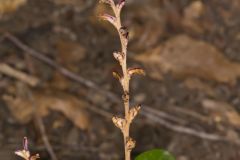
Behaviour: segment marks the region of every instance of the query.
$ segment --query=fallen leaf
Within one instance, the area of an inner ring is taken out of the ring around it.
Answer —
[[[24,124],[25,123],[29,122],[32,118],[33,111],[33,107],[31,106],[29,101],[24,101],[24,100],[19,98],[15,98],[12,96],[8,95],[4,95],[3,98],[3,99],[7,104],[11,113],[15,119],[19,122]]]
[[[50,104],[47,104],[43,103],[44,107],[45,105],[49,105],[49,108],[55,111],[58,111],[62,113],[78,127],[82,129],[87,129],[89,126],[89,118],[85,110],[82,108],[87,106],[87,103],[76,98],[72,96],[64,94],[63,94],[60,96],[49,98],[48,103]],[[43,101],[45,98],[46,97],[43,97]]]
[[[209,111],[214,121],[221,122],[226,122],[233,126],[238,127],[240,127],[240,114],[235,110],[234,106],[231,105],[225,102],[221,101],[212,100],[208,99],[206,99],[202,101],[202,106]]]
[[[240,74],[240,64],[229,60],[215,47],[205,42],[191,38],[185,35],[179,35],[169,40],[163,44],[158,46],[152,50],[146,52],[140,55],[135,56],[134,59],[139,61],[143,63],[148,70],[145,72],[153,78],[157,79],[162,80],[163,74],[168,73],[168,72],[172,73],[173,77],[183,79],[191,77],[195,77],[207,80],[209,80],[221,83],[227,83],[233,85],[237,82],[236,81]]]
[[[86,49],[80,44],[76,42],[67,40],[60,40],[56,42],[55,46],[58,54],[57,59],[60,63],[70,67],[72,68],[76,67],[76,63],[77,64],[86,57]]]
[[[82,129],[86,129],[88,128],[90,124],[88,115],[84,109],[88,104],[87,103],[68,94],[61,92],[58,91],[57,93],[51,92],[32,92],[33,96],[34,102],[29,99],[24,98],[20,97],[13,98],[13,97],[8,95],[4,95],[3,98],[7,104],[13,116],[18,122],[22,123],[26,123],[32,120],[34,113],[33,102],[37,106],[37,114],[43,117],[49,115],[49,114],[51,110],[55,111],[60,112],[70,120],[78,127]]]
[[[204,12],[204,5],[202,1],[198,0],[193,2],[188,6],[184,9],[184,15],[182,23],[184,27],[188,30],[190,29],[191,30],[198,33],[202,33],[204,32],[204,28],[202,28],[201,24],[199,19],[200,19]]]
[[[194,90],[201,91],[205,93],[210,96],[214,97],[216,94],[214,90],[211,86],[197,78],[187,78],[183,83],[185,87],[187,87],[189,89]]]
[[[58,72],[54,72],[52,76],[53,76],[51,81],[50,82],[49,86],[52,86],[50,87],[55,88],[61,90],[65,90],[69,88],[70,86],[71,88],[71,82],[68,80],[70,79],[68,79]]]
[[[15,11],[21,6],[26,3],[27,0],[0,0],[0,17],[3,13],[4,14],[10,13]]]

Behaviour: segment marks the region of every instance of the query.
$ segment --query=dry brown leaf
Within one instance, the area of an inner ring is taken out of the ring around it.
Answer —
[[[60,39],[55,44],[55,45],[57,52],[57,61],[63,65],[64,66],[73,71],[78,72],[79,70],[79,65],[78,67],[79,62],[85,58],[86,56],[86,49],[80,44],[74,41],[72,41]],[[51,82],[51,86],[56,88],[59,89],[63,89],[61,90],[67,89],[70,85],[69,80],[65,77],[63,77],[60,73],[56,72],[53,76],[53,80]]]
[[[58,61],[62,64],[66,65],[73,68],[75,63],[76,64],[77,64],[86,57],[86,49],[80,44],[79,43],[67,40],[60,40],[56,42],[56,47],[58,55]]]
[[[204,29],[201,26],[201,24],[199,20],[202,15],[203,15],[204,11],[204,5],[202,1],[198,0],[193,2],[188,6],[184,9],[184,15],[182,23],[184,27],[188,30],[190,29],[191,30],[198,33],[203,33]]]
[[[87,103],[76,98],[75,97],[65,93],[56,93],[50,92],[52,93],[40,92],[42,93],[33,92],[33,95],[34,103],[37,107],[37,113],[41,116],[47,116],[50,112],[50,110],[57,111],[62,113],[78,127],[82,129],[87,129],[89,126],[89,119],[88,115],[84,109],[88,104]],[[14,98],[10,96],[5,95],[3,98],[7,104],[12,114],[17,121],[21,123],[26,123],[30,121],[33,117],[33,103],[31,100],[24,98],[20,97]]]
[[[231,105],[225,102],[213,100],[207,99],[206,99],[202,101],[202,106],[209,111],[214,121],[215,120],[217,122],[226,122],[236,127],[240,127],[240,114],[235,110],[234,106]]]
[[[16,11],[19,7],[26,3],[27,0],[0,0],[0,17],[1,15],[1,14],[5,14]]]
[[[214,97],[216,94],[214,90],[211,86],[206,83],[205,83],[199,79],[195,78],[188,78],[183,82],[184,84],[184,86],[188,88],[188,89],[201,91],[205,93],[210,96]]]
[[[19,98],[15,98],[9,95],[4,95],[3,98],[4,100],[7,104],[11,113],[15,119],[21,123],[25,123],[29,122],[32,118],[33,111],[33,107],[30,107],[30,102],[28,101],[24,101],[24,100]]]
[[[120,81],[121,81],[122,77],[119,73],[114,71],[113,73],[113,77]]]
[[[137,75],[141,75],[145,76],[146,74],[144,70],[140,68],[129,68],[128,71],[128,73],[130,77],[134,75],[135,73]]]
[[[71,88],[71,82],[68,80],[70,79],[68,79],[58,72],[54,72],[53,75],[53,77],[49,85],[50,86],[53,88],[55,88],[61,90],[65,90],[69,88],[70,86]]]
[[[169,40],[164,44],[157,47],[153,49],[135,57],[135,59],[143,63],[148,70],[147,73],[153,78],[161,80],[163,73],[171,72],[174,77],[179,78],[195,77],[213,81],[232,84],[232,85],[236,83],[237,78],[240,74],[240,64],[231,61],[226,58],[218,49],[211,45],[202,41],[191,38],[185,35],[179,35]]]
[[[49,95],[45,95],[41,94],[37,97],[35,97],[39,99],[39,103],[41,107],[38,109],[43,109],[43,112],[45,108],[60,112],[62,113],[78,127],[82,129],[85,129],[89,127],[89,118],[86,112],[86,111],[82,108],[87,106],[87,103],[76,98],[70,95],[63,93],[56,93]]]

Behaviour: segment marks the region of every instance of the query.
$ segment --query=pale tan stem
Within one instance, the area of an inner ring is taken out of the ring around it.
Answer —
[[[126,125],[123,131],[125,152],[125,160],[130,160],[131,158],[131,151],[127,146],[127,141],[129,137],[129,133],[130,127],[131,122],[129,116],[129,107],[130,109],[129,102],[130,97],[129,94],[129,83],[130,79],[128,74],[127,63],[127,46],[125,43],[125,38],[120,32],[121,27],[122,29],[120,13],[118,12],[116,8],[115,8],[113,9],[117,20],[117,24],[116,24],[118,32],[120,39],[122,50],[122,52],[124,56],[121,66],[123,74],[123,78],[122,85],[124,93],[123,97],[124,103],[125,115]]]
[[[115,5],[114,1],[111,1],[111,8],[112,8],[115,15],[116,20],[114,24],[118,32],[121,44],[121,52],[123,56],[121,60],[120,59],[120,64],[122,69],[122,73],[123,73],[121,80],[121,84],[123,89],[123,97],[125,113],[125,125],[121,129],[123,133],[125,152],[125,160],[131,160],[131,152],[132,148],[130,146],[129,148],[128,142],[130,138],[129,133],[131,121],[132,121],[130,117],[130,107],[129,98],[130,100],[129,91],[129,85],[130,77],[128,73],[127,60],[127,56],[128,34],[126,29],[122,26],[121,21],[121,9],[117,8],[120,6]]]

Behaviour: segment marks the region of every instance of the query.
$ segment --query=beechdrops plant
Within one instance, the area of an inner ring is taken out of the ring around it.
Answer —
[[[131,77],[135,74],[137,74],[144,75],[145,73],[142,69],[138,68],[128,68],[127,63],[127,50],[129,39],[129,33],[127,27],[123,26],[121,20],[121,11],[125,4],[125,0],[119,0],[117,4],[112,0],[100,0],[100,2],[104,3],[110,6],[113,11],[114,15],[104,14],[100,16],[100,18],[109,22],[115,27],[118,32],[121,44],[121,51],[115,52],[113,54],[114,58],[118,61],[122,69],[122,74],[115,72],[113,72],[113,76],[118,79],[123,89],[123,100],[125,112],[125,114],[124,118],[121,118],[116,116],[112,118],[113,123],[122,131],[123,136],[124,140],[125,154],[125,160],[130,160],[131,158],[131,152],[132,150],[135,146],[135,140],[133,140],[129,134],[130,126],[133,120],[136,116],[138,113],[140,109],[140,105],[134,106],[135,107],[130,107],[130,102],[129,104],[130,99],[129,90],[129,84]]]
[[[120,40],[121,44],[121,51],[115,52],[113,54],[114,58],[118,61],[122,69],[122,73],[121,74],[117,72],[113,72],[113,76],[119,81],[123,89],[123,99],[125,114],[123,118],[116,116],[112,118],[113,123],[120,129],[123,135],[124,142],[125,160],[131,160],[131,152],[134,147],[136,143],[133,139],[129,134],[131,124],[134,119],[141,109],[140,105],[130,107],[130,98],[129,85],[132,75],[145,75],[145,71],[140,68],[128,68],[127,63],[127,51],[129,39],[129,33],[127,27],[122,25],[121,17],[121,13],[122,9],[126,3],[126,0],[120,0],[116,3],[112,0],[100,0],[100,2],[106,4],[110,6],[112,10],[114,15],[104,14],[100,16],[100,18],[109,22],[115,27],[119,35]],[[158,149],[152,149],[154,150],[147,151],[137,156],[135,160],[174,160],[174,157],[172,156],[166,151]]]

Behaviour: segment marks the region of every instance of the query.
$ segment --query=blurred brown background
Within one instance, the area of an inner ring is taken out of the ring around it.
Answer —
[[[8,160],[17,158],[13,153],[16,149],[20,149],[23,136],[29,137],[31,152],[41,154],[41,160],[89,160],[114,160],[123,159],[122,134],[111,122],[111,115],[121,115],[123,111],[121,103],[121,88],[116,80],[112,76],[112,71],[120,69],[112,56],[112,52],[120,48],[118,36],[113,27],[107,23],[98,20],[97,16],[102,13],[110,12],[109,8],[93,0],[0,0],[0,159]],[[128,60],[130,66],[144,68],[148,74],[144,77],[137,77],[133,79],[131,85],[132,105],[143,104],[141,114],[132,126],[131,133],[137,142],[137,146],[132,153],[134,157],[143,151],[154,148],[162,148],[166,149],[175,155],[177,160],[240,160],[240,85],[239,81],[240,71],[240,0],[127,0],[127,4],[123,12],[124,25],[129,27],[130,37],[129,55]]]

